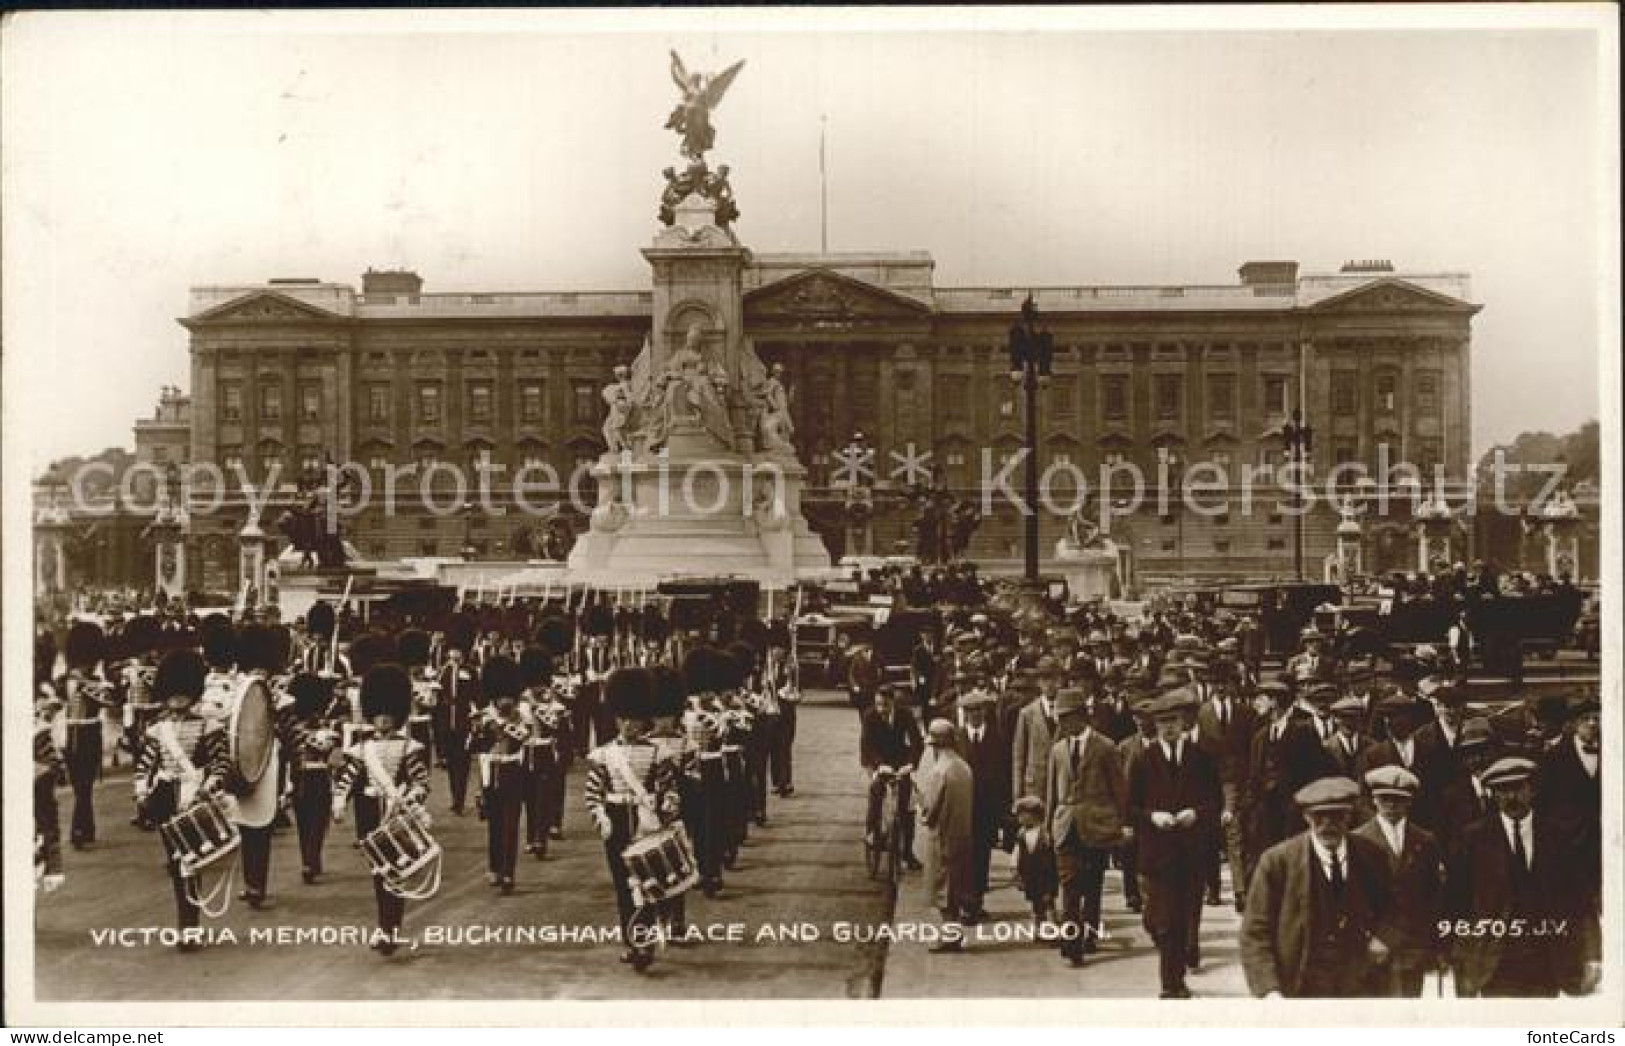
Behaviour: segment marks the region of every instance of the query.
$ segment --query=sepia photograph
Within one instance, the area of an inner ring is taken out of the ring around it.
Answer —
[[[1347,7],[15,12],[0,22],[3,264],[5,1019],[10,1026],[773,1023],[939,1023],[967,999],[987,1003],[964,1022],[1491,1025],[1625,1022],[1620,880],[1618,21],[1608,4]]]

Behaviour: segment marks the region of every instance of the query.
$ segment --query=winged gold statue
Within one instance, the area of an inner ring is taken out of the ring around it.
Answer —
[[[705,152],[713,147],[715,134],[710,116],[744,64],[742,59],[718,74],[689,73],[675,49],[671,53],[671,75],[681,94],[681,100],[671,113],[665,126],[682,135],[682,154],[695,161],[701,161]]]

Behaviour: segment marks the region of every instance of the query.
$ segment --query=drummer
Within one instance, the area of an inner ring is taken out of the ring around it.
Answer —
[[[136,758],[133,782],[136,803],[143,818],[160,825],[190,808],[198,799],[221,789],[231,769],[229,746],[219,723],[197,713],[196,706],[205,688],[207,665],[195,650],[181,649],[168,653],[158,666],[153,685],[153,696],[164,703],[165,715],[148,726]],[[198,928],[200,910],[193,900],[198,887],[181,874],[180,853],[174,850],[165,836],[166,858],[176,901],[178,929]],[[201,941],[183,932],[177,946],[180,951],[191,952],[201,947]]]
[[[383,663],[371,667],[362,681],[360,700],[362,712],[373,728],[373,736],[348,747],[333,786],[332,810],[334,822],[342,822],[345,802],[354,796],[357,840],[364,839],[402,803],[422,807],[429,792],[430,765],[428,748],[399,733],[408,716],[411,702],[411,678],[397,663]],[[382,876],[375,871],[373,881],[378,917],[378,931],[371,946],[386,956],[393,954],[399,944],[398,933],[405,915],[405,901],[388,890]]]
[[[656,935],[655,912],[652,907],[634,908],[623,852],[633,841],[661,830],[677,817],[679,797],[670,762],[660,759],[658,747],[645,738],[653,702],[653,682],[647,668],[629,667],[614,670],[605,680],[603,697],[616,722],[618,735],[596,748],[588,756],[584,803],[604,842],[608,869],[616,893],[623,944],[621,959],[642,973],[653,962]]]
[[[232,785],[241,803],[236,821],[239,826],[244,887],[238,898],[257,910],[273,906],[269,896],[269,877],[274,830],[273,819],[280,797],[281,759],[298,750],[297,724],[292,697],[284,692],[272,695],[273,730],[275,747],[258,780],[252,783],[239,780]],[[234,714],[250,679],[268,686],[285,668],[291,649],[291,636],[283,626],[247,624],[237,632],[237,683],[225,708],[229,742],[236,728]],[[240,767],[245,737],[235,733],[234,761]],[[273,745],[273,737],[264,736],[264,744]]]

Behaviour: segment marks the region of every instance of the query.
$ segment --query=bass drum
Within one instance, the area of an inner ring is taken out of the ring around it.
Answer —
[[[250,827],[263,827],[270,824],[276,813],[280,770],[275,741],[275,708],[271,691],[263,680],[251,676],[241,681],[236,694],[227,732],[233,769],[233,791],[238,797],[236,823]]]

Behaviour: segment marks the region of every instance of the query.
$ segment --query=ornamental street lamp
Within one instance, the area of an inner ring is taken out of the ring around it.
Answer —
[[[1025,394],[1025,423],[1024,446],[1027,456],[1025,476],[1025,534],[1024,579],[1030,587],[1038,587],[1039,532],[1037,510],[1038,495],[1037,446],[1037,395],[1039,387],[1048,385],[1053,357],[1053,337],[1050,332],[1039,328],[1036,304],[1029,292],[1021,307],[1020,319],[1010,328],[1008,342],[1011,380],[1021,386]]]
[[[873,554],[873,519],[874,511],[872,474],[866,464],[872,454],[865,436],[861,431],[856,431],[841,453],[850,471],[850,481],[839,484],[846,487],[844,510],[847,527],[847,546],[854,554],[869,555]]]
[[[1282,425],[1281,431],[1289,461],[1294,467],[1294,496],[1296,509],[1294,523],[1294,558],[1296,578],[1300,581],[1304,580],[1303,551],[1303,523],[1304,509],[1301,490],[1303,467],[1312,448],[1313,429],[1303,421],[1302,410],[1294,408],[1290,420]]]
[[[476,506],[473,501],[465,501],[461,508],[464,525],[463,529],[462,556],[463,561],[472,561],[476,556],[476,550],[473,544],[472,533],[473,519]]]

